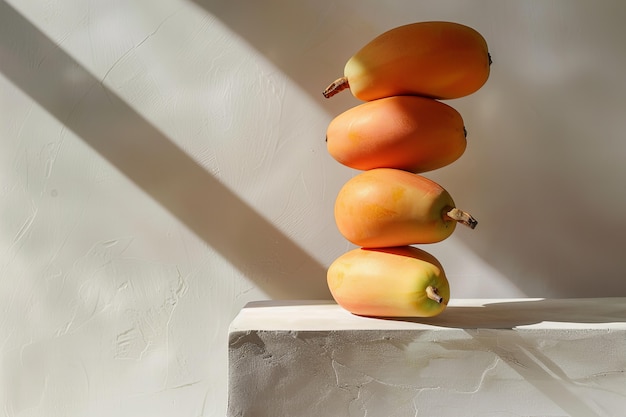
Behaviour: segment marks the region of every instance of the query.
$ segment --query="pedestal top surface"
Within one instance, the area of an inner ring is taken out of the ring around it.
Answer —
[[[231,323],[230,332],[255,330],[320,331],[363,330],[429,330],[457,328],[464,329],[626,329],[626,297],[608,298],[554,299],[529,298],[519,299],[452,299],[444,312],[433,318],[373,318],[353,315],[332,301],[282,300],[259,301],[248,303]]]

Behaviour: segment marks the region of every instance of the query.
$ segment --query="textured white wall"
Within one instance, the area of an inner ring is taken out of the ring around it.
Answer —
[[[0,0],[0,414],[7,417],[46,416],[222,416],[226,405],[226,335],[229,322],[247,301],[270,298],[327,298],[325,266],[350,247],[336,231],[331,211],[337,190],[355,173],[332,160],[325,152],[324,129],[334,115],[359,103],[346,92],[326,101],[320,91],[341,73],[345,60],[366,41],[385,30],[414,20],[454,20],[475,27],[487,38],[494,60],[491,79],[477,94],[449,102],[463,114],[469,133],[469,149],[457,163],[428,174],[450,191],[457,203],[480,219],[477,230],[461,228],[448,240],[425,248],[437,256],[448,272],[454,297],[572,297],[625,295],[626,175],[626,55],[624,48],[626,5],[623,1],[416,1],[161,0]]]

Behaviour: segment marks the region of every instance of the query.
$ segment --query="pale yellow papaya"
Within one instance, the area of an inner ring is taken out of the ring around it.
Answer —
[[[380,98],[401,95],[416,95],[440,99],[453,99],[469,95],[483,86],[489,77],[491,60],[487,43],[482,35],[473,28],[457,23],[441,21],[428,21],[409,24],[397,27],[381,34],[369,42],[346,62],[343,76],[328,86],[323,93],[327,98],[347,88],[359,99],[369,101]]]
[[[347,252],[336,259],[329,267],[327,273],[327,283],[333,297],[338,304],[351,313],[364,316],[393,317],[430,317],[440,314],[447,306],[450,296],[450,287],[443,268],[439,261],[431,254],[412,246],[372,249],[359,248]]]

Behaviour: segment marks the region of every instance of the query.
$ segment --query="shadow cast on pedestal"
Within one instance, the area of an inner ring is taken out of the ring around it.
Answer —
[[[408,321],[443,327],[470,329],[511,329],[521,326],[537,324],[543,322],[600,324],[605,323],[626,322],[626,303],[616,301],[624,298],[597,298],[570,298],[568,299],[534,299],[486,303],[482,306],[471,307],[461,306],[450,306],[439,315],[431,318],[401,318],[392,320]]]

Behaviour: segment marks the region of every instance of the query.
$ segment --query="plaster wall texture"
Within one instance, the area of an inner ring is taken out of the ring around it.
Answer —
[[[331,212],[337,190],[356,173],[328,157],[323,138],[331,118],[359,102],[347,93],[324,100],[321,90],[339,75],[347,58],[371,37],[400,24],[424,20],[451,20],[473,26],[487,38],[494,60],[491,78],[482,90],[467,98],[449,101],[466,119],[469,145],[465,155],[455,164],[427,174],[449,190],[459,205],[479,218],[477,230],[459,230],[448,240],[425,248],[440,259],[451,281],[454,298],[624,296],[626,292],[624,247],[626,195],[623,191],[626,119],[626,58],[622,44],[626,6],[622,1],[471,1],[330,1],[88,0],[0,0],[0,412],[7,416],[221,416],[226,413],[228,324],[248,301],[267,299],[329,299],[324,272],[332,260],[351,247],[336,230]]]

